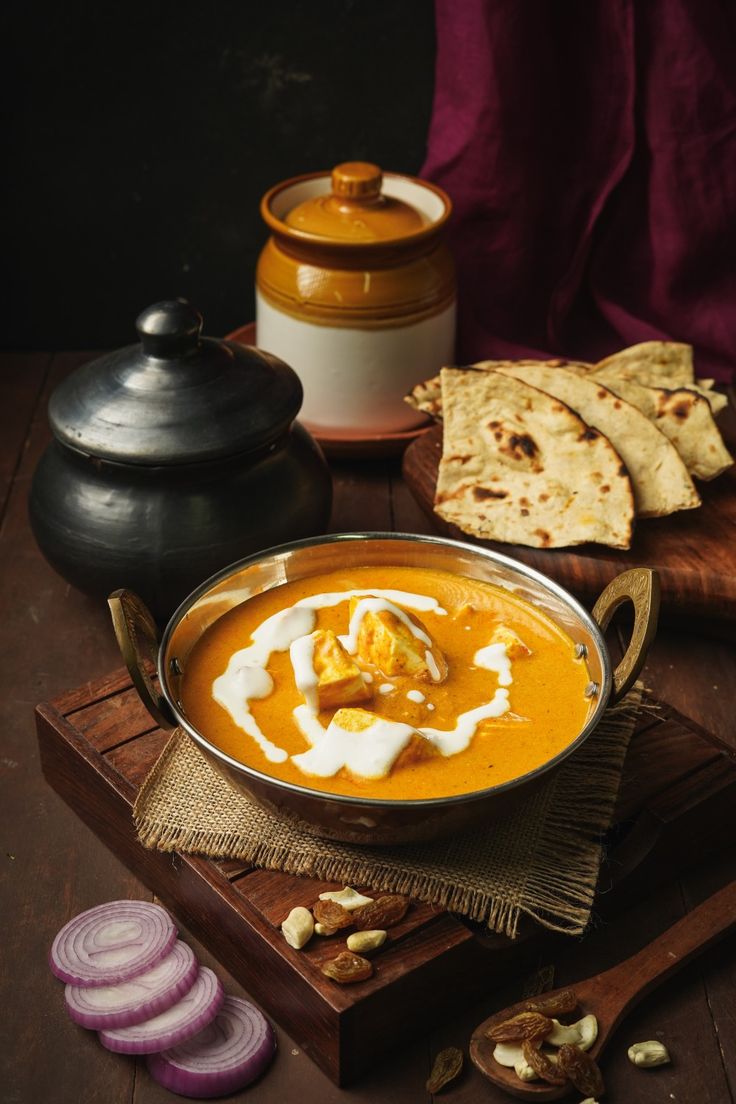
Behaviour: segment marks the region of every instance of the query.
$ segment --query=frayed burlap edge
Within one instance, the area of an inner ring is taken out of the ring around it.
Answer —
[[[602,855],[602,837],[610,825],[628,744],[640,712],[656,710],[637,687],[619,704],[609,709],[584,745],[540,790],[530,796],[505,820],[482,831],[436,843],[387,848],[363,847],[319,839],[269,814],[235,791],[208,763],[185,732],[176,730],[141,788],[133,812],[139,840],[147,849],[194,852],[213,858],[236,859],[261,868],[403,894],[454,911],[514,938],[523,913],[550,930],[581,935],[589,921]]]

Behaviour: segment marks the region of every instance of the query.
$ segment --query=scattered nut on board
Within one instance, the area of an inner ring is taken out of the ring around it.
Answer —
[[[297,906],[291,910],[281,926],[282,932],[287,943],[296,950],[304,947],[311,937],[314,931],[314,920],[309,910],[301,906]]]
[[[319,894],[319,900],[324,901],[333,901],[339,904],[346,910],[350,911],[371,903],[374,899],[363,895],[359,893],[351,887],[346,886],[338,891],[327,891]]]
[[[347,939],[347,946],[350,951],[360,954],[372,951],[382,946],[388,936],[385,930],[377,929],[375,930],[367,930],[352,933]]]
[[[650,1040],[634,1044],[628,1048],[627,1054],[631,1062],[638,1067],[645,1068],[660,1066],[671,1062],[670,1056],[666,1047],[660,1041]]]

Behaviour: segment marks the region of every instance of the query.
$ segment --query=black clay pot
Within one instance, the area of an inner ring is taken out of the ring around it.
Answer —
[[[142,342],[87,364],[71,375],[52,395],[48,414],[54,438],[35,471],[30,500],[31,525],[41,550],[54,568],[77,588],[102,596],[122,586],[137,590],[158,618],[165,620],[199,581],[238,559],[284,541],[324,533],[331,505],[331,480],[321,451],[304,428],[294,421],[302,403],[302,385],[290,367],[257,349],[200,337],[202,318],[188,303],[179,300],[160,303],[143,312],[136,323]]]

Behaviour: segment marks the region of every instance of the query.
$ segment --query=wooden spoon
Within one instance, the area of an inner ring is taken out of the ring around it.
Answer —
[[[622,1018],[648,993],[736,926],[736,880],[706,900],[639,952],[611,969],[572,986],[579,1002],[579,1016],[593,1013],[598,1019],[598,1038],[588,1053],[597,1061]],[[494,1042],[485,1036],[492,1025],[506,1020],[525,1009],[529,998],[504,1009],[485,1020],[474,1031],[470,1044],[471,1059],[480,1072],[495,1084],[519,1098],[538,1101],[558,1100],[572,1090],[573,1085],[555,1086],[543,1081],[523,1082],[516,1074],[514,1069],[502,1066],[493,1059]],[[559,990],[540,995],[546,1000]]]

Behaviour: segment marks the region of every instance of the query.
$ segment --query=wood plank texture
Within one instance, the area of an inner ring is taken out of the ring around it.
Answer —
[[[459,539],[470,541],[514,557],[548,575],[585,600],[593,600],[614,577],[628,567],[643,564],[656,567],[660,575],[664,616],[672,620],[688,618],[691,630],[693,617],[712,630],[736,636],[736,466],[710,483],[698,484],[704,504],[696,511],[683,511],[665,518],[643,519],[637,525],[631,550],[623,551],[588,544],[576,549],[540,549],[475,539],[432,513],[442,444],[442,425],[437,425],[411,444],[404,455],[403,472],[405,480],[437,532]],[[736,442],[736,413],[731,408],[723,413],[722,431],[733,454]]]
[[[471,925],[426,904],[415,901],[403,921],[390,930],[373,977],[357,986],[338,987],[320,972],[343,939],[314,939],[301,952],[288,947],[280,933],[280,924],[294,905],[312,906],[322,891],[336,884],[241,866],[229,870],[223,864],[183,855],[170,856],[140,848],[134,834],[130,809],[138,789],[168,738],[141,711],[128,682],[114,675],[88,687],[88,699],[68,693],[55,705],[40,706],[37,712],[43,770],[48,781],[80,816],[195,932],[337,1083],[348,1083],[366,1069],[385,1050],[414,1038],[453,1010],[446,982],[463,980],[455,991],[465,1002],[533,950],[544,936],[530,928],[518,951],[507,939],[476,939]],[[626,893],[659,871],[704,853],[713,843],[714,830],[735,820],[736,766],[718,745],[687,729],[682,720],[663,708],[660,718],[644,716],[635,739],[619,807],[623,822],[605,884],[623,885]],[[665,748],[668,762],[663,772],[661,762]],[[713,816],[703,814],[712,800]]]
[[[243,864],[140,852],[132,831],[129,800],[165,738],[156,729],[131,737],[122,708],[115,714],[120,727],[86,711],[92,702],[126,693],[128,686],[104,605],[77,592],[51,570],[38,552],[27,524],[27,496],[34,467],[50,437],[44,407],[53,386],[77,365],[96,355],[84,354],[0,356],[0,464],[5,511],[0,531],[0,820],[0,913],[4,919],[0,984],[0,1096],[5,1104],[166,1104],[173,1096],[150,1079],[143,1061],[110,1053],[64,1014],[62,986],[46,971],[46,956],[54,934],[72,915],[106,900],[154,897],[147,885],[160,885],[167,904],[186,897],[189,905],[177,913],[181,931],[203,962],[216,970],[228,991],[255,999],[292,978],[292,964],[276,947],[264,952],[276,929],[250,904],[253,936],[243,940],[239,926],[245,898],[238,885],[248,877]],[[446,1015],[389,1052],[390,1015],[368,1068],[348,1093],[337,1087],[307,1054],[300,1041],[311,1031],[310,1006],[294,998],[289,1032],[276,1023],[279,1051],[271,1071],[246,1095],[262,1104],[430,1104],[424,1087],[433,1054],[447,1044],[465,1048],[474,1026],[554,968],[557,983],[571,982],[620,961],[736,873],[736,857],[731,848],[672,873],[678,855],[665,867],[667,833],[683,821],[655,778],[677,776],[680,760],[732,840],[735,803],[709,749],[688,760],[690,740],[673,737],[641,760],[641,791],[650,793],[660,837],[659,878],[640,884],[631,872],[613,893],[604,882],[591,931],[584,940],[526,940],[523,954],[507,974],[488,976],[476,1000],[463,962],[439,976],[420,976],[420,995],[396,991],[412,1017],[436,998]],[[736,1023],[732,1012],[736,981],[736,941],[732,939],[644,1003],[625,1024],[603,1064],[612,1104],[651,1104],[652,1099],[702,1104],[726,1104],[736,1098]],[[694,639],[689,623],[676,632],[665,627],[651,651],[645,675],[653,689],[732,749],[736,747],[733,719],[734,650],[704,636]],[[398,462],[335,464],[336,501],[330,529],[355,532],[372,526],[412,532],[436,531],[401,479]],[[77,816],[44,780],[33,730],[33,706],[53,698],[73,733],[78,712],[87,726],[74,758],[52,724],[43,759],[82,816]],[[451,1104],[501,1104],[508,1099],[470,1069],[438,1098]],[[660,1037],[671,1047],[674,1065],[658,1071],[636,1071],[625,1059],[625,1046],[636,1039]],[[350,1048],[386,1010],[381,991],[345,1029],[344,1043]],[[638,837],[651,860],[650,835],[629,789],[627,839]],[[499,958],[507,944],[497,936],[481,940]],[[422,927],[428,938],[443,931],[437,916]],[[691,808],[690,831],[705,832]],[[316,1031],[329,1038],[330,1022],[324,1019]]]

